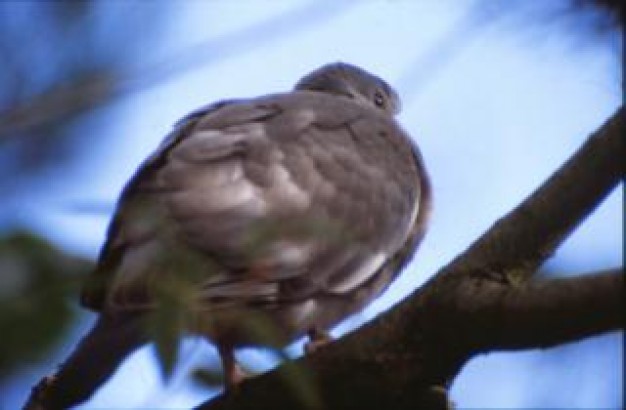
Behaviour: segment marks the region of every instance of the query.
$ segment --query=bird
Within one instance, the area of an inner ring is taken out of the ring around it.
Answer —
[[[395,119],[401,108],[398,93],[383,79],[353,64],[337,62],[324,65],[301,78],[291,91],[247,99],[225,100],[200,108],[180,120],[152,154],[138,168],[122,191],[96,266],[82,289],[81,305],[98,313],[97,321],[56,373],[41,380],[31,395],[31,408],[66,408],[88,399],[115,371],[127,355],[156,337],[148,330],[155,311],[166,311],[180,318],[182,332],[204,338],[216,345],[222,363],[226,392],[233,391],[246,376],[233,354],[238,347],[274,345],[283,346],[300,337],[309,337],[304,351],[309,355],[331,342],[328,330],[348,316],[360,311],[387,288],[415,253],[426,232],[432,208],[431,184],[419,147]]]

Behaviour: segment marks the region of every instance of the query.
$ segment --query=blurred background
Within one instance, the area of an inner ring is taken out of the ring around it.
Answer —
[[[220,99],[246,97],[289,90],[302,75],[326,63],[340,60],[357,64],[384,78],[396,87],[403,100],[402,123],[421,148],[434,183],[436,206],[432,228],[414,261],[392,287],[366,311],[342,323],[333,333],[337,336],[362,324],[415,289],[530,193],[584,142],[622,102],[622,2],[606,0],[468,0],[324,1],[310,0],[182,1],[21,1],[0,2],[0,409],[16,409],[22,405],[32,385],[56,367],[95,319],[77,305],[78,286],[94,262],[120,190],[142,159],[152,151],[177,119],[199,106]],[[623,399],[623,334],[614,333],[546,350],[491,354],[473,359],[455,381],[450,395],[459,408],[621,408]],[[191,376],[198,367],[218,367],[216,350],[204,341],[189,339],[181,347],[179,364],[170,380],[163,384],[152,345],[137,351],[84,408],[189,408],[219,391]],[[587,219],[543,269],[542,275],[571,275],[622,265],[622,186]],[[275,357],[256,348],[239,353],[246,366],[260,371],[275,365]],[[288,350],[294,356],[302,353],[298,342]]]

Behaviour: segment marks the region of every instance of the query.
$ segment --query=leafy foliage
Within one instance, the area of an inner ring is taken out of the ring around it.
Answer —
[[[0,342],[0,377],[5,376],[18,367],[44,358],[61,339],[74,318],[72,306],[80,279],[91,266],[89,262],[68,256],[41,239],[27,232],[16,232],[0,240],[0,329],[4,330]]]

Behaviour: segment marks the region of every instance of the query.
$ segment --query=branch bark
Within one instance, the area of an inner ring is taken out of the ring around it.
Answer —
[[[485,324],[479,328],[475,326],[471,332],[475,336],[473,343],[475,352],[487,352],[497,350],[509,350],[545,348],[560,344],[566,341],[578,340],[593,335],[621,328],[625,324],[621,306],[624,299],[624,278],[622,269],[614,269],[602,273],[573,277],[532,281],[519,285],[509,285],[496,282],[491,282],[468,294],[470,298],[481,301],[469,314],[476,317],[469,320],[474,324]]]
[[[620,309],[624,296],[624,278],[622,273],[614,272],[573,278],[529,281],[538,268],[576,227],[608,194],[624,177],[624,111],[621,107],[597,132],[592,135],[576,154],[523,203],[499,221],[467,250],[440,271],[426,284],[394,308],[358,330],[331,344],[314,355],[301,358],[243,383],[238,394],[223,395],[201,405],[198,409],[258,409],[297,408],[360,409],[364,408],[427,409],[448,408],[445,392],[440,386],[448,386],[466,362],[475,355],[486,351],[550,346],[622,328],[625,321]]]

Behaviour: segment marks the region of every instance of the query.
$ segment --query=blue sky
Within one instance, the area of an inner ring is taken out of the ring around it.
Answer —
[[[173,8],[154,48],[143,50],[131,63],[136,70],[172,61],[167,57],[192,48],[202,64],[168,77],[156,85],[122,98],[109,112],[106,122],[96,120],[79,159],[56,168],[31,191],[9,201],[4,210],[19,209],[14,218],[48,237],[69,252],[95,258],[110,216],[71,212],[73,204],[96,201],[112,204],[137,165],[154,148],[176,120],[194,108],[222,98],[247,97],[289,90],[299,77],[325,63],[340,60],[360,65],[393,83],[404,102],[399,119],[421,148],[434,183],[436,206],[431,230],[413,263],[383,297],[362,314],[350,319],[336,331],[337,335],[366,321],[415,289],[536,188],[619,106],[621,73],[617,35],[594,43],[556,23],[525,20],[513,12],[466,27],[468,10],[476,2],[420,0],[317,3],[313,9],[247,32],[265,20],[309,6],[307,1],[248,0],[244,1],[181,1]],[[613,334],[543,351],[489,354],[472,360],[454,383],[451,395],[460,408],[477,407],[524,408],[531,406],[579,408],[613,407],[622,402],[622,336]],[[162,387],[150,346],[137,352],[84,408],[157,408],[188,407],[207,398],[209,393],[190,384],[185,371],[194,363],[217,364],[216,352],[203,341],[190,341],[184,345],[183,363],[172,383]],[[622,189],[613,193],[545,266],[556,274],[566,275],[622,265]],[[17,408],[32,383],[51,368],[49,362],[26,372],[12,382],[6,408]],[[265,368],[273,362],[254,348],[240,355],[252,367]],[[89,316],[51,363],[60,359],[90,323]],[[548,7],[559,8],[566,2],[553,0]],[[134,12],[140,13],[143,2],[134,2]]]

